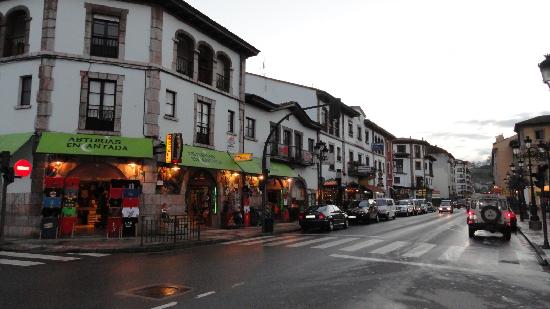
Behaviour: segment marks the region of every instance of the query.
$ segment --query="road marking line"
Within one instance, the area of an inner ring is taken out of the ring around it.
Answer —
[[[359,239],[360,238],[344,238],[346,239],[342,239],[330,242],[325,244],[312,247],[313,248],[320,249],[324,249],[335,246],[339,245]]]
[[[423,243],[419,245],[406,252],[406,253],[401,256],[406,257],[419,257],[423,255],[429,251],[429,250],[433,249],[436,245],[427,243]]]
[[[274,241],[282,240],[284,239],[295,238],[296,236],[292,235],[294,236],[288,236],[278,237],[266,239],[262,239],[254,241],[244,243],[240,243],[240,245],[243,245],[248,246],[263,243]]]
[[[271,243],[264,244],[264,246],[275,246],[282,245],[298,241],[303,240],[309,239],[312,237],[299,237],[299,238],[284,240],[273,242],[269,242]]]
[[[0,264],[10,265],[17,266],[32,266],[36,265],[45,264],[41,262],[27,261],[13,260],[5,259],[0,259]]]
[[[54,256],[54,255],[32,254],[28,253],[12,252],[4,251],[0,251],[0,255],[2,256],[6,256],[19,258],[40,259],[46,260],[63,261],[69,261],[78,260],[81,258],[74,257]]]
[[[232,287],[233,288],[241,286],[245,284],[245,282],[238,282],[240,283],[233,284]]]
[[[200,294],[195,297],[197,299],[205,297],[216,293],[215,291],[211,291],[209,292],[205,292],[207,293]]]
[[[261,237],[256,237],[244,239],[237,240],[221,243],[224,245],[235,244],[249,241],[261,239],[272,238],[275,236],[259,236]]]
[[[177,302],[170,302],[172,303],[167,303],[167,304],[151,308],[152,309],[163,309],[167,308],[172,307],[178,304]]]
[[[459,246],[451,246],[437,259],[442,260],[451,261],[455,261],[459,259],[464,252],[466,248],[467,247]]]
[[[377,244],[381,242],[383,242],[383,240],[379,239],[372,239],[365,241],[351,246],[340,249],[341,251],[352,252],[371,246]]]
[[[103,257],[108,256],[111,254],[95,253],[67,253],[70,255],[78,255],[82,256],[97,257]]]
[[[289,247],[293,247],[293,248],[297,247],[301,247],[316,243],[322,242],[324,241],[336,239],[336,237],[321,237],[323,238],[319,238],[311,240],[300,242],[286,246]]]
[[[408,244],[407,242],[397,241],[372,251],[369,253],[376,254],[386,254],[393,251],[398,249]]]

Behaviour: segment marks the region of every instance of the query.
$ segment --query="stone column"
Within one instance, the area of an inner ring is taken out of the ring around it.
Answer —
[[[57,10],[58,0],[44,0],[44,6],[42,26],[41,51],[55,51],[55,34],[56,26]]]
[[[49,119],[51,114],[52,108],[51,95],[54,88],[53,70],[55,66],[55,59],[42,58],[40,67],[39,68],[39,89],[37,95],[37,113],[35,121],[35,130],[39,132],[43,131],[47,131],[49,127]]]
[[[160,103],[159,98],[161,86],[160,74],[160,70],[149,70],[146,75],[148,80],[147,85],[145,92],[145,97],[146,111],[144,117],[144,135],[147,137],[152,137],[156,138],[159,134],[159,129],[158,120],[160,113]]]
[[[239,137],[239,152],[244,152],[244,142],[245,108],[245,87],[246,65],[246,60],[242,54],[240,58],[239,93],[239,120],[240,124]],[[259,144],[263,146],[263,141]]]
[[[150,62],[158,65],[162,65],[162,46],[163,24],[163,9],[159,6],[153,6],[151,9],[151,15],[150,38],[150,50],[149,48],[150,56]]]

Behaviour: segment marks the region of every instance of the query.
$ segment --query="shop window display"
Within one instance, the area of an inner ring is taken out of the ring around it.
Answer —
[[[156,194],[180,194],[183,181],[183,173],[178,166],[161,166],[157,168],[157,179]]]

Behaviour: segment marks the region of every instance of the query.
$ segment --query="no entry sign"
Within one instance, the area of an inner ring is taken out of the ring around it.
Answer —
[[[15,176],[21,177],[25,177],[29,176],[32,170],[32,167],[30,162],[26,160],[18,160],[14,165],[14,172]]]

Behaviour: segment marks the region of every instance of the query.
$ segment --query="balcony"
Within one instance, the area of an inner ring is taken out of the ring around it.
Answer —
[[[118,58],[118,39],[113,39],[100,36],[92,36],[90,54],[93,56],[112,58]]]
[[[393,171],[393,173],[398,174],[405,174],[403,167],[399,166],[401,167],[395,167]]]
[[[374,177],[376,172],[375,168],[368,166],[359,164],[358,162],[349,162],[348,165],[348,174],[349,176],[362,177]]]
[[[410,153],[404,152],[396,152],[393,154],[394,158],[408,158],[410,157]]]
[[[314,157],[312,152],[302,149],[296,146],[291,146],[284,144],[270,144],[271,154],[271,158],[276,161],[291,163],[305,166],[309,166],[314,164]]]
[[[89,107],[87,111],[86,122],[85,129],[89,130],[104,131],[114,131],[114,115],[115,114],[114,107],[104,107],[101,109],[98,107]]]
[[[177,57],[176,62],[176,71],[189,77],[193,77],[193,61],[187,59],[183,57]]]
[[[225,76],[220,74],[216,74],[217,79],[216,80],[216,87],[221,90],[227,92],[229,92],[229,78]]]

